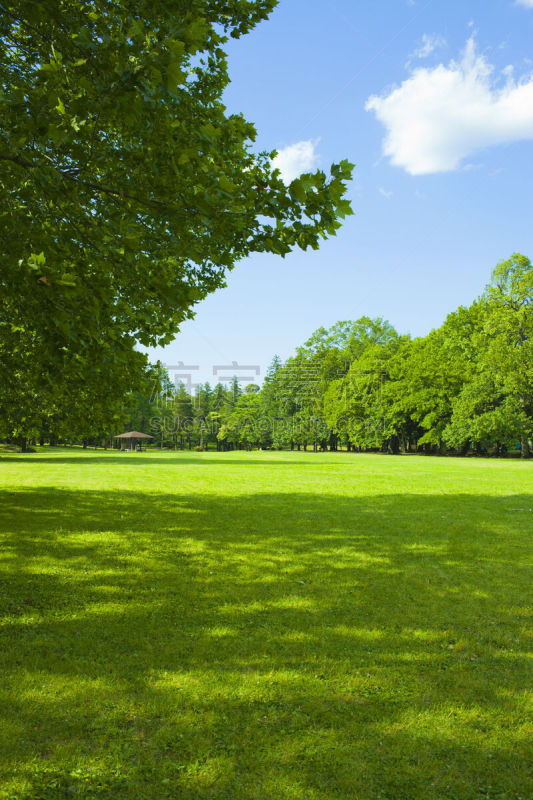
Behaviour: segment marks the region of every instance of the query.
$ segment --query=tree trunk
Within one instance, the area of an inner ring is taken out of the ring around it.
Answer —
[[[387,448],[390,453],[395,455],[398,454],[399,450],[399,441],[397,436],[392,436],[389,440]]]

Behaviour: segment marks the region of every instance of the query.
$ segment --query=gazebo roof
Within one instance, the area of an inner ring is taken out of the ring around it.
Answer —
[[[153,439],[155,437],[140,432],[134,431],[123,433],[112,438],[128,439],[141,438],[149,438]]]

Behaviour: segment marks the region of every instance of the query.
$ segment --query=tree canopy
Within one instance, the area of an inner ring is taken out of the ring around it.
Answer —
[[[351,209],[344,193],[353,168],[347,160],[332,166],[329,173],[304,174],[287,186],[272,165],[273,152],[255,152],[256,128],[239,114],[228,114],[221,98],[229,79],[224,43],[247,33],[273,10],[277,0],[142,0],[132,3],[109,0],[16,0],[2,3],[0,19],[0,233],[1,241],[0,358],[6,374],[17,374],[18,385],[35,384],[32,370],[44,377],[48,405],[64,406],[68,394],[90,386],[93,395],[119,396],[128,380],[132,388],[145,366],[134,347],[167,344],[202,297],[224,285],[229,269],[252,252],[268,252],[284,256],[295,247],[317,249],[321,239],[334,234]],[[15,400],[24,417],[30,408],[21,390]],[[6,403],[14,400],[1,393],[2,416],[9,416]]]
[[[365,317],[355,321],[345,321],[318,330],[283,363],[275,357],[260,391],[241,395],[233,386],[230,391],[202,387],[196,397],[190,397],[190,410],[185,409],[179,393],[166,409],[152,412],[154,419],[167,421],[168,427],[162,438],[169,444],[185,441],[203,446],[209,441],[223,447],[322,448],[417,452],[500,454],[520,449],[524,457],[530,456],[533,422],[533,268],[528,258],[517,254],[496,266],[487,290],[469,308],[461,307],[449,314],[442,326],[415,340],[398,334],[387,321]]]

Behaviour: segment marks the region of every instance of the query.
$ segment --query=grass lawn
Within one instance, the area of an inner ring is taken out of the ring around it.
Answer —
[[[533,794],[528,697],[532,675],[528,649],[528,605],[532,584],[530,539],[533,531],[533,463],[340,454],[269,453],[112,453],[46,448],[33,455],[4,455],[0,460],[0,639],[0,798],[43,800],[74,797],[111,800],[229,798],[233,800],[530,800]]]

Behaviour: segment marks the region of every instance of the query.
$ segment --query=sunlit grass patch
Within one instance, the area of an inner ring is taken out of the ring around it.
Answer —
[[[0,718],[0,796],[5,800],[47,800],[51,798],[230,798],[234,800],[375,800],[519,800],[533,796],[527,739],[531,666],[529,634],[531,553],[533,463],[286,453],[190,453],[102,454],[47,449],[30,456],[4,456],[0,461],[1,498]]]

